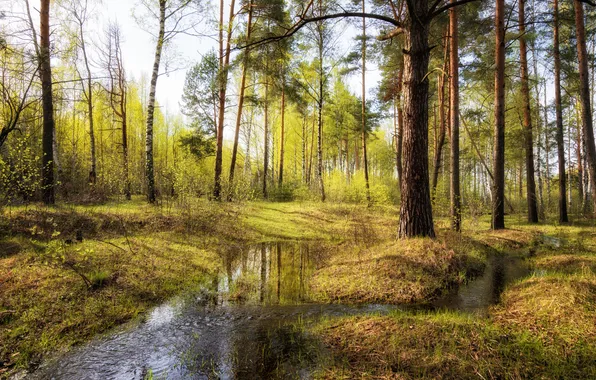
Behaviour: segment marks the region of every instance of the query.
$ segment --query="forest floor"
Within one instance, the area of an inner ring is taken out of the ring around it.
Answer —
[[[462,235],[449,232],[446,219],[437,221],[438,240],[418,239],[395,242],[398,210],[394,207],[305,203],[271,203],[217,204],[197,200],[184,206],[148,206],[141,198],[130,202],[113,202],[100,205],[61,205],[50,208],[32,205],[3,209],[0,220],[0,379],[20,368],[33,368],[50,353],[62,352],[141,314],[180,292],[197,288],[221,268],[221,255],[229,246],[285,240],[318,240],[328,248],[311,281],[311,297],[318,302],[367,303],[427,303],[453,285],[461,283],[483,271],[487,255],[516,253],[528,256],[540,273],[508,287],[499,305],[490,309],[489,317],[480,319],[460,313],[394,313],[384,316],[363,316],[327,319],[309,327],[309,335],[324,345],[327,354],[319,376],[328,378],[347,377],[513,377],[574,375],[596,375],[593,358],[596,353],[596,233],[592,227],[528,226],[510,219],[510,230],[492,233],[485,219],[467,221]],[[544,236],[557,238],[547,242]]]
[[[534,270],[532,274],[507,287],[501,297],[501,302],[489,308],[487,317],[458,312],[396,312],[385,315],[356,316],[326,319],[309,327],[309,333],[327,349],[319,375],[322,378],[449,378],[492,379],[553,378],[578,379],[596,378],[596,256],[596,231],[593,226],[556,226],[519,224],[510,218],[508,225],[510,229],[498,232],[489,231],[487,222],[480,221],[475,227],[467,226],[464,236],[471,236],[501,251],[526,256]]]

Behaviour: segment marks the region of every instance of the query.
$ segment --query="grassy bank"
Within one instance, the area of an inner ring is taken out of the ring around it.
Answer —
[[[350,206],[286,203],[221,204],[197,201],[185,207],[149,207],[141,198],[128,203],[110,203],[99,205],[60,205],[50,208],[34,205],[5,209],[0,217],[0,378],[16,369],[34,366],[47,354],[63,351],[113,327],[133,318],[178,293],[198,288],[216,276],[222,265],[222,254],[230,247],[266,241],[307,239],[336,244],[356,245],[362,223],[375,225],[375,232],[381,240],[388,238],[394,225],[395,209],[377,208],[370,210],[363,206]]]
[[[326,358],[318,375],[322,378],[507,378],[564,378],[583,379],[596,377],[596,259],[594,231],[590,226],[561,227],[531,226],[520,224],[507,231],[489,232],[480,225],[474,233],[476,239],[501,250],[525,251],[536,270],[533,275],[508,287],[502,296],[502,302],[490,309],[488,318],[448,312],[429,314],[396,313],[388,316],[365,316],[330,319],[320,322],[311,328],[311,332],[326,348]]]

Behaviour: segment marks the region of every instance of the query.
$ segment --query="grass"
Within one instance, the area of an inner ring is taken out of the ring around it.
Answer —
[[[109,202],[101,205],[77,205],[63,204],[48,208],[40,205],[29,205],[5,209],[0,216],[0,361],[0,378],[19,368],[35,367],[48,353],[62,352],[135,317],[174,295],[200,287],[216,276],[222,265],[221,253],[226,251],[226,247],[266,241],[307,239],[338,243],[355,240],[353,233],[363,220],[392,229],[393,209],[376,208],[372,211],[363,206],[351,206],[260,202],[244,204],[220,204],[197,200],[186,207],[150,207],[139,197],[128,203]]]
[[[438,240],[418,239],[396,242],[397,210],[393,207],[307,203],[272,203],[220,204],[197,200],[183,207],[148,206],[141,198],[127,203],[110,202],[100,205],[23,206],[7,209],[0,219],[0,378],[19,368],[34,367],[46,354],[64,351],[133,318],[174,295],[202,287],[222,270],[222,254],[227,247],[283,240],[317,240],[326,250],[310,278],[309,296],[323,302],[368,303],[427,302],[452,285],[461,283],[482,270],[486,254],[514,254],[529,257],[537,274],[506,289],[502,304],[491,309],[488,320],[456,313],[375,315],[325,320],[304,332],[315,339],[314,347],[326,346],[328,360],[318,366],[322,378],[455,378],[594,377],[596,295],[596,238],[592,228],[583,225],[567,226],[529,225],[511,218],[508,231],[490,231],[487,217],[465,221],[463,234],[448,232],[448,220],[437,220]],[[240,282],[231,294],[242,294],[242,286],[254,286]]]
[[[451,378],[517,379],[524,378],[555,378],[578,379],[596,378],[596,276],[594,271],[596,260],[596,240],[591,226],[564,226],[528,225],[524,223],[510,223],[510,230],[492,232],[487,230],[484,221],[473,226],[468,224],[466,233],[502,252],[508,251],[529,256],[535,271],[533,275],[508,287],[501,297],[501,303],[490,308],[487,318],[451,312],[427,313],[416,314],[399,312],[386,316],[371,315],[328,319],[315,324],[309,330],[325,348],[326,354],[317,378],[390,378],[395,379],[426,378],[430,379]]]
[[[460,283],[480,272],[484,266],[486,247],[470,239],[451,232],[442,231],[437,240],[425,239],[413,239],[405,241],[390,241],[372,245],[368,247],[359,245],[344,247],[327,262],[325,266],[315,273],[311,286],[322,301],[329,302],[360,303],[422,303],[430,301],[447,288]]]

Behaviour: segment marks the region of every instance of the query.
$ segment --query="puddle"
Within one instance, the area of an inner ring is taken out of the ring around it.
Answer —
[[[484,272],[479,276],[466,284],[455,289],[433,302],[434,308],[480,314],[486,314],[488,307],[499,302],[501,294],[507,285],[530,274],[531,270],[529,264],[519,258],[500,255],[489,256]]]
[[[57,360],[46,363],[27,378],[36,379],[172,379],[309,378],[314,361],[309,356],[309,341],[298,331],[294,331],[290,323],[312,320],[323,317],[376,313],[381,314],[396,310],[446,309],[481,313],[497,301],[506,284],[527,274],[530,270],[521,260],[498,256],[491,257],[484,274],[466,285],[453,290],[431,305],[371,305],[355,306],[336,304],[327,305],[309,303],[308,282],[324,252],[314,244],[285,242],[228,249],[222,253],[222,269],[202,291],[191,296],[179,297],[153,309],[143,321],[124,327],[77,349]]]

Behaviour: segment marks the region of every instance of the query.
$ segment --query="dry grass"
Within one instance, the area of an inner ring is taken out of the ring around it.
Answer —
[[[367,247],[360,245],[345,245],[339,248],[324,266],[315,273],[311,286],[320,299],[324,301],[355,303],[417,303],[429,301],[451,285],[459,283],[483,269],[483,261],[486,248],[470,239],[450,232],[442,232],[438,240],[424,239],[415,239],[385,242]]]

